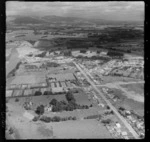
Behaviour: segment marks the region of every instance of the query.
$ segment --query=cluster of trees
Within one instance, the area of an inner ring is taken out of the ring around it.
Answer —
[[[139,30],[131,29],[125,28],[127,29],[123,28],[125,29],[121,28],[120,29],[114,28],[110,28],[112,29],[108,29],[107,32],[105,28],[105,31],[100,35],[99,36],[99,40],[103,41],[112,42],[118,42],[122,40],[129,40],[133,39],[132,40],[134,39],[143,38],[143,32]]]
[[[43,115],[44,113],[44,105],[41,105],[37,107],[35,111],[35,113],[39,115]]]
[[[20,37],[25,37],[27,35],[17,35],[19,36],[15,36],[15,38]]]
[[[86,53],[86,50],[80,50],[80,53]]]
[[[114,57],[118,56],[116,57],[123,57],[125,55],[123,53],[112,51],[108,51],[107,54],[109,56]]]
[[[47,35],[50,33],[47,31],[46,31],[42,34]]]
[[[35,55],[35,57],[45,57],[46,56],[46,52],[42,52],[41,54]]]
[[[64,54],[64,56],[71,56],[72,55],[71,51],[65,51]]]
[[[52,117],[42,116],[40,119],[40,121],[43,121],[47,123],[52,122],[57,122],[71,120],[75,120],[78,118],[70,116],[68,117],[62,117],[56,116]],[[35,120],[36,119],[32,120],[35,121]]]
[[[52,93],[54,92],[48,91],[44,91],[43,95],[57,95],[64,94],[64,92]],[[38,96],[42,95],[42,92],[40,91],[36,91],[34,94],[34,96]]]
[[[114,112],[112,110],[111,111],[107,111],[103,114],[108,115],[112,114],[113,116]]]
[[[42,92],[38,91],[37,90],[34,94],[34,96],[38,96],[42,95]]]
[[[43,95],[51,95],[54,94],[50,91],[44,91]]]
[[[143,31],[134,29],[135,28],[130,29],[132,28],[114,28],[111,27],[111,28],[101,31],[101,34],[95,34],[91,35],[95,40],[95,41],[90,38],[88,38],[93,44],[93,46],[97,46],[95,47],[105,49],[116,51],[124,52],[129,53],[134,52],[139,53],[143,51],[143,46],[140,41],[142,39],[143,41]],[[137,43],[140,43],[136,45],[132,44],[133,40]]]
[[[39,35],[41,33],[37,31],[39,30],[34,29],[33,32],[34,35]]]
[[[106,57],[98,56],[93,56],[89,57],[80,55],[75,58],[83,59],[96,60],[110,61],[110,57]]]
[[[86,119],[97,119],[97,118],[101,119],[102,117],[102,116],[98,114],[96,115],[91,115],[83,118]]]
[[[12,127],[10,127],[8,131],[10,135],[14,133],[14,131]]]
[[[52,99],[50,103],[51,106],[52,104],[52,110],[53,112],[68,111],[73,111],[75,109],[87,109],[90,107],[86,105],[81,105],[77,104],[75,99],[72,93],[69,91],[66,95],[66,100],[69,102],[61,101],[57,101],[56,99]]]
[[[47,62],[46,65],[48,67],[56,67],[61,66],[57,63],[53,62]]]
[[[105,119],[101,121],[104,125],[108,125],[108,124],[112,123],[112,120],[110,119]]]
[[[92,44],[91,40],[89,41],[90,40],[86,38],[82,39],[84,38],[81,39],[77,38],[79,39],[74,39],[66,40],[66,43],[67,49],[71,49],[78,48],[80,49],[81,47],[86,49],[91,46],[92,46]]]
[[[89,106],[87,105],[81,105],[77,104],[75,99],[72,93],[70,92],[69,91],[66,95],[66,98],[68,102],[64,101],[65,100],[61,101],[57,101],[55,98],[50,101],[49,105],[53,106],[52,107],[52,112],[56,112],[67,111],[72,111],[76,109],[89,109]],[[39,115],[43,115],[44,113],[44,105],[41,105],[37,107],[35,111],[35,113]],[[91,105],[90,107],[92,107]]]
[[[107,105],[107,107],[105,108],[109,109],[111,108]]]
[[[19,99],[17,98],[16,97],[15,102],[19,102]]]

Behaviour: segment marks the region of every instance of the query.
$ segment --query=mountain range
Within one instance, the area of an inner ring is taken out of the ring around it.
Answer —
[[[144,22],[138,21],[117,21],[113,20],[97,19],[90,19],[74,17],[65,17],[57,16],[53,15],[40,17],[36,16],[23,16],[17,15],[13,15],[11,16],[7,16],[6,19],[6,23],[21,24],[46,24],[57,23],[72,24],[76,24],[74,23],[79,24],[124,24],[126,23],[141,24]]]

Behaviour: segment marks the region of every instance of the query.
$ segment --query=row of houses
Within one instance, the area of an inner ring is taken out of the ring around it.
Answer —
[[[145,134],[145,130],[144,117],[138,115],[132,111],[128,110],[124,109],[126,110],[119,110],[119,112],[128,122],[134,129],[138,134],[141,138],[144,138]]]

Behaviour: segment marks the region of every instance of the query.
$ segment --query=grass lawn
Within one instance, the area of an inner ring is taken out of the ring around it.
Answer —
[[[122,101],[119,101],[113,104],[118,107],[119,106],[121,106],[129,110],[133,110],[139,114],[139,115],[143,116],[144,114],[144,103],[135,101],[132,99],[127,98],[125,95],[123,95],[121,90],[117,89],[113,89],[115,88],[112,89],[116,92],[114,94],[122,99],[120,100]]]
[[[112,138],[110,134],[107,130],[101,123],[96,120],[80,120],[78,121],[70,121],[55,123],[51,123],[47,124],[47,128],[49,128],[51,126],[53,127],[53,131],[55,136],[58,138],[66,138],[68,139],[70,138],[81,139],[79,138],[83,139],[88,138],[86,139],[95,138],[107,139]]]
[[[75,93],[74,96],[75,100],[76,98],[76,103],[82,105],[86,105],[90,106],[92,104],[88,99],[88,94],[87,96],[84,92],[82,93]]]
[[[111,76],[104,76],[102,77],[103,81],[102,80],[101,84],[111,83],[120,81],[127,82],[138,81],[138,79],[131,78],[125,77]]]
[[[131,91],[135,92],[135,94],[145,95],[144,94],[144,85],[145,84],[141,83],[134,84],[136,83],[132,84],[128,84],[120,85],[122,87],[126,89],[128,90],[126,91]]]

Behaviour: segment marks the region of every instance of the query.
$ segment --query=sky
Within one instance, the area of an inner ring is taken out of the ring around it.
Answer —
[[[144,19],[144,4],[146,4],[142,1],[131,1],[133,2],[127,1],[116,1],[110,2],[112,1],[102,2],[53,2],[25,2],[10,1],[6,2],[6,14],[7,16],[12,15],[28,15],[41,16],[52,15],[68,17],[74,17],[89,18],[100,19],[111,20],[136,21],[143,21]]]

